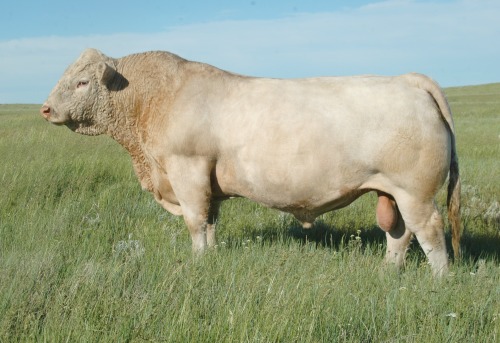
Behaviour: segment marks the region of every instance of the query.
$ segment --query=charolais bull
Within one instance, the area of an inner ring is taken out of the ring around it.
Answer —
[[[270,207],[293,214],[308,229],[319,215],[346,206],[363,194],[373,191],[378,195],[376,214],[378,224],[386,233],[387,243],[386,261],[402,267],[410,237],[414,234],[428,258],[434,274],[441,275],[446,272],[448,264],[443,221],[435,203],[435,195],[448,178],[448,212],[455,256],[459,255],[460,221],[460,185],[453,119],[444,94],[436,83],[424,75],[412,73],[393,77],[369,76],[278,79],[248,77],[227,72],[206,64],[189,61],[168,52],[146,52],[113,59],[95,49],[87,49],[65,72],[41,108],[41,115],[51,123],[66,126],[75,132],[87,135],[108,134],[130,153],[135,171],[143,188],[153,193],[156,200],[169,212],[183,216],[191,237],[194,251],[200,252],[216,243],[215,224],[221,202],[232,197],[245,197]]]

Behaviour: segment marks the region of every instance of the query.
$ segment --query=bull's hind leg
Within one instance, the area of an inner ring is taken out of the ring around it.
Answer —
[[[392,264],[400,270],[404,265],[406,253],[411,236],[411,232],[406,228],[405,223],[399,211],[397,211],[396,225],[391,230],[386,232],[387,246],[385,258],[385,263]]]
[[[376,212],[377,223],[382,230],[386,232],[387,243],[387,247],[385,259],[386,263],[394,265],[399,269],[403,268],[407,248],[411,237],[411,232],[406,229],[404,221],[397,207],[395,200],[391,195],[378,191],[378,200]]]
[[[433,200],[421,201],[407,195],[396,199],[400,212],[408,230],[414,233],[419,243],[426,255],[431,266],[434,275],[441,276],[447,272],[448,268],[448,259],[444,234],[444,224],[441,216],[439,213]]]

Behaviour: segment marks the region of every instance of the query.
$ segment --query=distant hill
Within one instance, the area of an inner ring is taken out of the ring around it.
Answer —
[[[486,95],[495,94],[500,97],[500,83],[490,83],[488,84],[477,85],[465,86],[451,87],[443,88],[448,96],[471,95],[475,94],[476,95],[481,95],[479,94]]]

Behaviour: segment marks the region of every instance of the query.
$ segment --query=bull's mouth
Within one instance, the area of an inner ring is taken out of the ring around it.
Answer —
[[[58,126],[67,125],[68,122],[69,121],[63,118],[56,118],[50,117],[52,118],[45,118],[47,121],[54,125]]]
[[[46,102],[40,109],[40,113],[46,120],[52,124],[60,126],[64,125],[74,132],[85,135],[89,135],[93,136],[102,134],[103,133],[96,124],[89,120],[76,121],[70,117],[69,113],[64,112],[62,116],[55,109],[50,107]]]
[[[65,125],[68,121],[68,117],[66,116],[59,116],[54,109],[50,107],[46,102],[40,109],[40,113],[46,120],[52,124],[60,126],[61,125]]]
[[[67,124],[67,122],[63,121],[55,121],[49,120],[50,123],[57,126],[62,126]]]

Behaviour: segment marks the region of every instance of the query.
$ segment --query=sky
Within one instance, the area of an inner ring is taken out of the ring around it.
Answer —
[[[115,0],[57,1],[47,0],[41,1],[7,0],[0,7],[0,104],[13,103],[42,103],[65,70],[85,48],[97,48],[109,56],[116,57],[149,50],[163,50],[172,52],[190,60],[205,62],[236,73],[264,77],[293,78],[313,76],[340,76],[362,74],[396,75],[408,72],[419,72],[429,75],[444,87],[500,82],[500,0],[329,0],[213,0],[153,0],[131,1]]]

